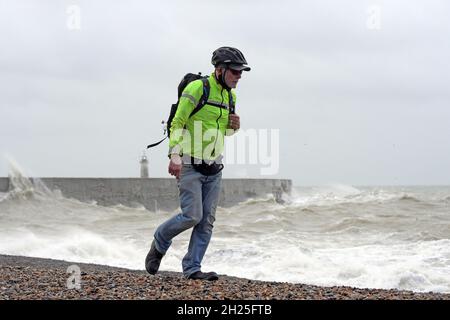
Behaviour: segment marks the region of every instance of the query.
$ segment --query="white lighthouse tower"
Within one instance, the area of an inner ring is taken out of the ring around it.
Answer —
[[[144,152],[140,160],[140,177],[143,178],[147,178],[149,177],[148,168],[148,161],[146,156]]]

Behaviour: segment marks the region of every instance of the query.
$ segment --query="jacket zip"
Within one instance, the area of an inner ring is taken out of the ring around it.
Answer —
[[[217,141],[217,139],[219,131],[219,119],[221,118],[222,114],[222,109],[220,106],[220,114],[218,118],[216,120],[217,128],[216,135],[214,143],[214,147],[211,156],[214,156],[215,158],[215,148]],[[223,91],[224,89],[222,87],[221,94],[221,105],[223,105],[223,99],[224,101],[223,95]]]

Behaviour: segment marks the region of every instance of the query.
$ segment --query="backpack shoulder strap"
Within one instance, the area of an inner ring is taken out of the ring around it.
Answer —
[[[158,142],[148,145],[147,148],[148,149],[156,146],[163,142],[163,141],[169,137],[169,135],[166,135],[165,138],[164,138]]]
[[[206,103],[209,97],[210,87],[210,85],[207,77],[201,79],[203,83],[203,93],[198,104],[191,113],[189,117],[190,118],[191,117],[199,111]]]
[[[236,113],[235,112],[235,106],[232,93],[231,90],[228,91],[229,95],[229,112],[232,114]]]

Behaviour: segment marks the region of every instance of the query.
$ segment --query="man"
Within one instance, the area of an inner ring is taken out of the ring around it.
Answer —
[[[240,120],[238,115],[234,114],[234,104],[236,97],[232,89],[236,87],[243,71],[250,71],[244,56],[238,49],[230,47],[221,47],[213,52],[212,61],[215,69],[208,79],[210,89],[207,102],[200,110],[190,117],[191,113],[198,104],[202,96],[204,88],[202,80],[193,81],[186,86],[180,98],[178,108],[171,124],[170,131],[169,153],[170,159],[168,171],[177,178],[179,190],[181,212],[159,226],[155,232],[153,241],[145,262],[147,271],[151,274],[156,274],[159,268],[161,260],[171,245],[172,239],[180,233],[188,229],[193,228],[187,253],[183,259],[182,264],[184,276],[189,279],[218,280],[218,275],[214,272],[201,272],[201,263],[211,238],[216,208],[220,191],[222,172],[221,156],[224,146],[224,135],[230,135],[240,128]]]

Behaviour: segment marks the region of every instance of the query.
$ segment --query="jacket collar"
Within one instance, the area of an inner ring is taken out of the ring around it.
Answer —
[[[210,77],[210,80],[213,81],[214,85],[217,86],[220,91],[223,89],[224,90],[226,90],[218,81],[216,78],[215,73],[215,71],[213,71]]]

